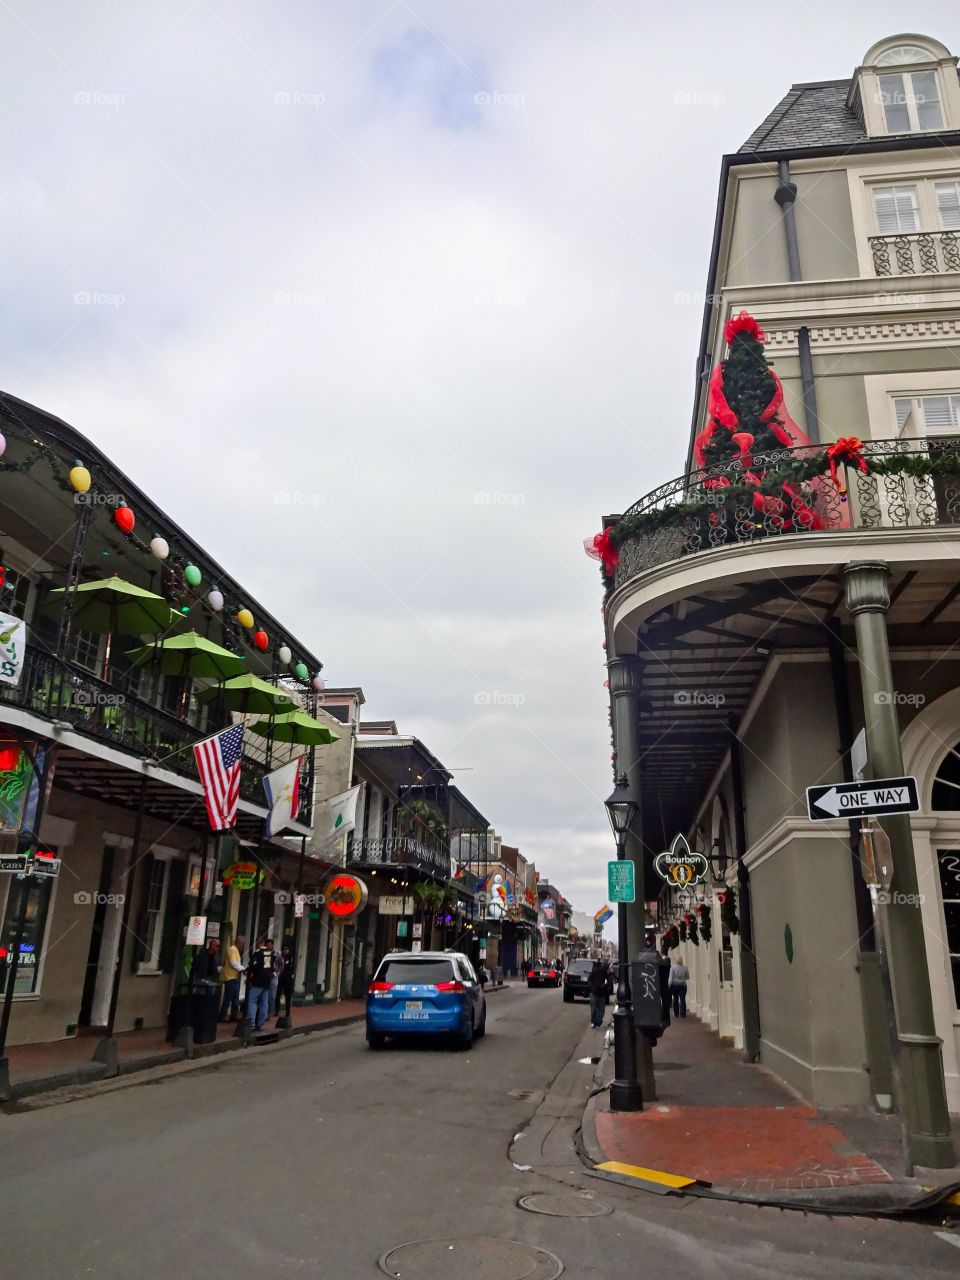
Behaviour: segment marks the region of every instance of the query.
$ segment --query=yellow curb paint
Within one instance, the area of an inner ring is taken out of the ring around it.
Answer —
[[[697,1180],[689,1177],[667,1173],[616,1161],[609,1161],[595,1166],[597,1170],[623,1175],[654,1182],[675,1188],[682,1188],[694,1185]]]

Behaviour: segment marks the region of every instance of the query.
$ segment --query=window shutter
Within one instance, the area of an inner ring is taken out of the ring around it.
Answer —
[[[957,425],[949,395],[941,396],[926,396],[922,397],[924,425],[928,434],[936,431],[949,430]]]
[[[940,182],[934,184],[942,227],[947,230],[960,230],[960,182],[956,181]]]
[[[181,861],[170,861],[166,863],[168,879],[165,914],[161,926],[161,938],[159,950],[158,968],[165,973],[173,972],[180,943],[184,917],[186,878],[186,863]]]
[[[897,187],[874,187],[873,192],[875,210],[879,234],[890,235],[915,231],[919,228],[917,190],[916,186],[899,186]]]
[[[135,917],[136,922],[130,950],[130,963],[132,971],[136,972],[140,964],[148,959],[149,914],[148,910],[150,886],[152,882],[155,857],[148,853],[143,860],[143,869],[139,877],[141,909]]]

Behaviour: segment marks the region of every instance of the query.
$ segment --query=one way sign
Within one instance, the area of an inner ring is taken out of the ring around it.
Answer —
[[[835,784],[808,787],[806,792],[808,815],[812,820],[825,820],[841,817],[849,818],[917,812],[920,808],[916,778],[911,777]]]

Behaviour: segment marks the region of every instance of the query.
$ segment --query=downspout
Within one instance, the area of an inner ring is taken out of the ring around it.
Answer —
[[[803,280],[794,207],[798,188],[790,179],[789,160],[782,158],[778,161],[779,184],[774,197],[782,212],[787,251],[789,276],[791,281],[798,282]],[[809,328],[803,324],[798,330],[798,348],[805,421],[807,433],[813,443],[820,443],[820,434],[812,360]]]
[[[741,990],[743,1006],[744,1061],[755,1062],[759,1060],[761,1033],[756,954],[754,948],[750,876],[744,861],[747,845],[745,821],[745,798],[743,780],[741,745],[732,717],[728,722],[735,845],[736,849],[740,929]]]

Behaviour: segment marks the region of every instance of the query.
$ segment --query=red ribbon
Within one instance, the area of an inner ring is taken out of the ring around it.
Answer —
[[[760,327],[757,321],[745,311],[741,310],[739,314],[728,321],[724,330],[724,338],[727,345],[731,345],[738,334],[742,332],[747,333],[760,343],[766,343],[767,335]]]
[[[594,537],[590,554],[601,561],[604,574],[609,577],[613,576],[615,570],[619,562],[619,553],[611,538],[612,527],[608,527]]]
[[[846,437],[839,439],[827,448],[826,455],[829,462],[831,477],[834,484],[841,493],[845,493],[845,488],[839,478],[837,469],[839,463],[845,463],[857,467],[862,473],[866,473],[868,469],[863,452],[864,446],[863,441],[856,437]]]

